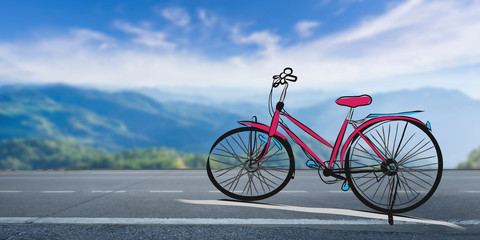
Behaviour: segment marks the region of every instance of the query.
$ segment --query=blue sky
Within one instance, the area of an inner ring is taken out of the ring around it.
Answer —
[[[19,0],[0,2],[0,82],[52,83],[57,82],[79,85],[117,87],[250,87],[259,90],[269,88],[271,76],[286,66],[292,66],[299,76],[298,89],[347,90],[361,92],[386,91],[430,86],[461,90],[473,97],[480,99],[480,5],[478,1],[461,0],[449,1],[445,0],[427,1],[416,0],[400,1],[346,0],[286,1],[26,1]]]

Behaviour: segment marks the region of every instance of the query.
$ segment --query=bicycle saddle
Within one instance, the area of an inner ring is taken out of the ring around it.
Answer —
[[[354,108],[360,106],[368,105],[371,103],[372,99],[369,95],[363,94],[365,95],[355,96],[344,96],[337,99],[336,102],[338,105],[347,106]]]

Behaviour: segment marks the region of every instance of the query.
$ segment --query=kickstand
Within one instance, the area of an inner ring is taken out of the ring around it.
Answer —
[[[395,204],[396,196],[399,184],[399,180],[394,178],[393,179],[393,183],[391,188],[390,199],[390,206],[388,212],[387,211],[388,217],[388,221],[389,225],[393,225],[394,223],[393,216],[392,212],[394,204]],[[396,181],[394,180],[398,180]],[[393,194],[393,198],[392,196]]]
[[[393,216],[391,212],[389,212],[388,215],[388,221],[389,225],[393,225],[394,223]]]

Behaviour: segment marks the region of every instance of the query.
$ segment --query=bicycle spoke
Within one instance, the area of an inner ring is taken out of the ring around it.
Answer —
[[[393,153],[395,153],[395,149],[397,137],[398,131],[399,123],[397,123],[395,133],[394,141],[392,147],[393,147],[392,152],[392,156],[391,156],[393,159],[396,154]]]
[[[426,190],[429,190],[415,181],[409,178],[407,179],[406,177],[405,180],[407,182],[413,183],[418,186]]]
[[[259,174],[258,171],[254,173],[253,172],[253,176],[257,178],[260,185],[264,193],[266,192],[264,187],[264,183],[266,183],[265,184],[268,188],[268,186],[266,182],[264,182],[264,180],[261,179]],[[256,175],[257,173],[258,175],[258,176]]]
[[[264,180],[265,178],[265,181],[263,182],[267,183],[266,179],[267,180],[271,183],[277,186],[279,185],[274,181],[267,177],[260,173],[262,172],[258,171],[259,175],[261,175]],[[275,187],[275,186],[270,185],[270,186]]]
[[[380,163],[383,161],[380,159],[377,160],[374,156],[375,155],[373,155],[366,150],[361,144],[358,144],[362,149],[372,157],[371,159],[376,161]]]
[[[376,136],[371,135],[371,136],[380,146],[382,150],[383,148],[383,152],[384,150],[385,152],[384,156],[388,156],[388,150],[383,146],[385,145],[381,145],[383,144],[379,142],[375,137]],[[380,150],[376,145],[376,143],[375,145],[372,141],[372,145],[377,149]],[[381,133],[376,132],[379,134]]]
[[[399,150],[405,134],[408,124],[409,123],[405,123],[405,127],[402,133],[402,135],[399,142],[397,149],[397,150],[394,155],[394,159],[396,159],[399,153]]]
[[[262,167],[261,169],[266,171],[269,172],[266,170],[271,170],[279,172],[283,172],[284,173],[288,172],[288,169],[286,169],[275,167]]]
[[[243,165],[243,163],[235,165],[235,164],[225,162],[217,160],[212,158],[213,159],[209,159],[212,161],[221,163],[229,165],[239,166]]]
[[[412,171],[417,172],[429,178],[434,179],[433,177],[425,173],[423,172],[425,171],[414,170],[416,169],[411,169],[407,167],[405,167],[401,168],[402,173],[403,172],[407,172],[407,173]],[[404,170],[407,169],[409,170]]]
[[[401,148],[397,154],[397,157],[400,153],[405,147],[415,135],[417,133],[415,133],[411,136],[410,137],[405,143],[402,148]]]
[[[240,178],[246,174],[248,174],[248,171],[244,173],[239,175],[236,179],[235,187],[234,187],[232,191],[235,191],[236,187],[237,187],[239,182],[240,182]],[[240,173],[243,172],[244,169],[242,168],[240,171]]]
[[[245,149],[242,147],[234,137],[235,136],[231,136],[231,138],[237,143],[237,147],[238,145],[240,149],[248,156],[247,150],[245,145]],[[237,135],[238,137],[238,134]]]
[[[229,139],[225,139],[226,142],[230,147],[234,156],[238,156],[238,155],[235,151],[234,149],[230,144],[228,140]]]
[[[399,159],[401,160],[397,162],[401,163],[404,158],[410,155],[411,152],[427,138],[425,138],[423,139],[414,146],[411,150],[406,153],[404,157],[401,158],[403,159]]]
[[[402,172],[401,174],[400,174],[404,181],[401,181],[401,178],[400,181],[402,182],[410,189],[408,190],[415,192],[418,196],[420,193],[413,188],[408,184],[407,179],[403,174]]]
[[[240,135],[238,133],[236,134],[237,136],[240,140],[243,146],[246,150],[245,152],[247,156],[249,156],[251,152],[249,150],[247,146],[244,142]]]
[[[217,173],[221,171],[225,171],[225,172],[219,175],[216,176],[219,177],[229,172],[235,168],[239,166],[234,166],[232,167],[226,168],[215,170],[214,173]]]
[[[408,198],[406,199],[410,201],[410,198],[409,198],[407,190],[405,185],[401,180],[399,176],[399,181],[402,185],[403,186],[402,189],[404,190],[405,194],[405,196]]]
[[[388,135],[386,147],[389,153],[390,153],[390,157],[393,158],[393,150],[391,154],[388,148],[390,141],[390,134],[391,130],[391,126],[389,123],[388,127],[389,127],[388,131]]]
[[[393,178],[388,178],[388,182],[386,187],[384,188],[386,189],[390,188],[391,183],[392,179]],[[383,199],[386,192],[384,189],[382,196],[380,200],[381,203]]]
[[[411,172],[404,172],[413,176],[419,180],[430,186],[432,186],[432,184],[417,176],[417,175],[410,171]]]
[[[408,167],[410,169],[414,169],[427,166],[437,165],[439,164],[435,162],[433,163],[428,164],[417,166],[414,167],[416,168]],[[418,169],[424,171],[429,171],[429,169]],[[406,166],[401,166],[404,167]],[[437,170],[432,170],[435,171]]]
[[[385,179],[386,174],[385,176],[384,174],[381,178],[383,180],[380,181],[376,190],[374,193],[372,198],[375,198],[376,195],[381,186]]]
[[[434,146],[431,147],[415,154],[414,155],[412,154],[407,158],[403,159],[403,161],[407,161],[414,157],[416,157],[416,156],[425,152],[434,148]]]
[[[236,159],[241,163],[243,162],[239,159],[238,155],[235,154],[229,151],[226,147],[221,144],[220,144],[225,150],[225,151],[221,149],[217,149],[221,151],[222,151],[231,155],[231,157],[235,158]]]
[[[405,166],[411,164],[415,163],[413,162],[423,161],[427,159],[436,158],[435,156],[431,157],[424,157],[411,160],[407,162],[402,163],[400,166]],[[415,167],[418,167],[416,164]]]

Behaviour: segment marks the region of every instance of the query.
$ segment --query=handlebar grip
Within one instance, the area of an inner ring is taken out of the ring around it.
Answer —
[[[289,81],[294,82],[297,80],[297,76],[293,75],[287,75],[285,78],[285,80]]]

